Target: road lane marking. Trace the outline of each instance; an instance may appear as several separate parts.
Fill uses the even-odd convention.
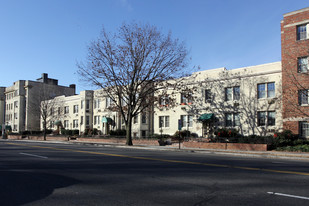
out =
[[[26,153],[18,153],[20,154],[28,156],[36,157],[41,158],[48,159],[48,157],[37,155]]]
[[[220,164],[206,163],[196,162],[177,160],[172,160],[156,158],[145,157],[141,157],[124,155],[107,153],[99,152],[95,152],[79,150],[69,149],[64,149],[52,147],[27,145],[15,143],[6,143],[8,144],[22,146],[28,147],[48,149],[62,151],[67,151],[80,153],[91,154],[108,156],[135,159],[148,160],[173,163],[178,163],[195,165],[199,165],[215,167],[230,168],[246,170],[257,171],[267,172],[276,173],[287,174],[302,175],[309,176],[309,173],[305,172],[290,171],[282,170],[267,169],[261,168],[248,167],[238,166]]]
[[[287,194],[272,192],[267,192],[268,194],[273,195],[283,196],[288,197],[302,199],[309,200],[309,197],[299,196]]]

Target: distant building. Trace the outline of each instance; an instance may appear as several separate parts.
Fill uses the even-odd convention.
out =
[[[6,87],[4,92],[5,96],[5,107],[2,111],[4,110],[5,115],[5,119],[4,121],[7,126],[11,126],[13,132],[30,131],[36,131],[40,130],[40,110],[39,106],[42,100],[50,99],[60,95],[65,95],[69,96],[75,94],[75,85],[73,84],[68,87],[58,85],[58,80],[48,78],[48,74],[43,73],[41,78],[37,79],[37,81],[25,80],[21,80],[14,82],[12,86]],[[0,98],[1,96],[1,89],[0,91]]]
[[[283,99],[283,123],[284,129],[290,130],[304,138],[309,138],[309,68],[308,64],[309,60],[309,7],[303,9],[291,12],[283,15],[283,19],[281,22],[281,33],[282,65]]]

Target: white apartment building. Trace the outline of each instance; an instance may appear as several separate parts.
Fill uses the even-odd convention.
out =
[[[125,125],[121,115],[117,112],[112,110],[113,103],[110,98],[105,95],[102,90],[95,90],[93,91],[88,90],[84,91],[81,91],[79,95],[69,96],[59,96],[45,102],[53,102],[53,111],[47,121],[47,128],[55,130],[60,122],[63,128],[71,130],[79,130],[80,135],[88,131],[86,129],[96,129],[101,135],[107,135],[112,130],[125,129]],[[154,131],[149,127],[152,123],[152,118],[150,117],[151,113],[144,113],[134,119],[133,123],[132,132],[134,137],[146,137]],[[43,126],[41,120],[41,128]]]
[[[165,95],[156,107],[154,115],[154,132],[172,135],[179,129],[179,120],[181,120],[180,125],[181,130],[188,130],[192,133],[196,133],[199,137],[210,137],[216,128],[232,128],[237,129],[242,135],[252,135],[250,134],[263,135],[273,133],[282,129],[281,76],[281,62],[274,63],[266,64],[230,70],[223,68],[202,71],[193,74],[189,77],[183,79],[183,83],[191,89],[191,94],[186,94],[179,92],[171,97]],[[176,102],[175,106],[168,105],[168,98],[175,98]],[[171,90],[166,93],[170,94],[175,91]]]
[[[54,79],[48,78],[48,74],[43,73],[41,78],[39,78],[35,81],[27,80],[21,80],[14,82],[12,86],[6,87],[4,93],[5,97],[4,102],[5,102],[5,106],[2,110],[0,105],[1,112],[5,114],[4,117],[4,122],[6,126],[10,126],[13,132],[30,131],[35,131],[40,130],[40,104],[42,100],[50,99],[60,95],[75,95],[75,85],[73,84],[68,87],[58,85],[58,80]]]
[[[271,134],[282,129],[282,105],[281,98],[282,94],[281,87],[281,61],[272,63],[230,70],[223,68],[202,71],[194,73],[190,76],[182,79],[182,84],[190,89],[190,94],[186,94],[172,89],[167,90],[167,95],[161,96],[157,105],[153,105],[151,111],[143,113],[133,119],[132,134],[133,138],[146,137],[154,133],[173,135],[179,128],[179,120],[181,120],[181,130],[188,130],[192,133],[196,133],[199,137],[208,137],[212,135],[214,130],[218,128],[230,128],[237,129],[242,135],[249,135],[253,134],[260,135]],[[83,133],[87,128],[92,129],[97,129],[100,134],[106,135],[112,130],[121,129],[125,129],[124,121],[118,112],[111,110],[113,103],[101,90],[96,90],[92,91],[82,91],[79,95],[69,96],[60,96],[55,98],[60,104],[62,108],[56,110],[63,112],[63,115],[57,119],[65,129],[76,129]],[[51,123],[50,128],[55,129],[55,125]],[[174,98],[174,105],[170,104]]]

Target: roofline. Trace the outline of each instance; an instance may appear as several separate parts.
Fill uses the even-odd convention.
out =
[[[309,11],[309,7],[308,7],[301,9],[287,13],[284,14],[283,17],[291,16],[292,15],[306,11]]]

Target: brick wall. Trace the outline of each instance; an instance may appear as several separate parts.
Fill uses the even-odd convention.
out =
[[[288,129],[293,131],[296,135],[299,131],[298,125],[298,121],[305,117],[309,117],[309,106],[300,106],[298,100],[298,89],[305,88],[309,89],[309,74],[298,73],[297,68],[297,62],[299,57],[309,56],[309,39],[303,40],[297,40],[297,26],[305,23],[307,19],[309,21],[309,8],[302,10],[294,12],[284,15],[284,19],[281,23],[281,31],[282,63],[282,78],[283,100],[283,125],[284,129]]]

